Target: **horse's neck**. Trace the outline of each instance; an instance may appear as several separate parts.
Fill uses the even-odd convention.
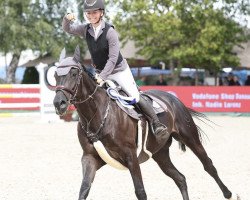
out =
[[[85,76],[83,76],[82,81],[79,87],[80,87],[79,89],[79,93],[78,91],[80,98],[85,99],[86,99],[95,91],[96,85],[94,82],[94,81],[91,80],[89,76],[85,74]]]
[[[105,90],[101,88],[96,86],[96,85],[93,81],[86,78],[82,83],[80,87],[79,95],[84,101],[84,99],[88,99],[87,101],[76,105],[77,109],[77,111],[82,122],[85,123],[88,121],[92,120],[91,124],[93,125],[101,123],[104,114],[107,107],[108,101],[108,99]]]

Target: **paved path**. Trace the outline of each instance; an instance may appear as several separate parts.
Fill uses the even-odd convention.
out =
[[[41,122],[38,117],[16,117],[14,118],[0,118],[0,200],[76,200],[78,197],[78,193],[82,177],[80,160],[82,152],[76,134],[76,122],[64,123],[66,122],[57,122],[51,123]],[[242,200],[248,200],[250,192],[250,118],[244,117],[214,116],[209,118],[220,126],[212,127],[201,125],[209,138],[205,142],[205,147],[210,157],[213,161],[224,183],[232,190],[240,194]],[[212,178],[204,171],[202,165],[190,150],[183,154],[179,150],[175,142],[171,148],[171,157],[176,167],[186,176],[191,200],[220,200],[224,199],[219,189]],[[108,166],[104,166],[97,174],[89,196],[88,200],[136,200],[133,186],[131,178],[127,171],[119,171]],[[145,186],[149,200],[180,200],[182,199],[179,191],[173,181],[164,175],[152,160],[141,166]]]

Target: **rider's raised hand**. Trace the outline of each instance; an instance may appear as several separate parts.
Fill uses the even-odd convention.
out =
[[[75,15],[72,13],[68,13],[66,16],[66,18],[70,21],[72,21],[76,19]]]

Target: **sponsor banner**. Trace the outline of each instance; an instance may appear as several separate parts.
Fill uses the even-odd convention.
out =
[[[220,86],[222,87],[214,86],[157,86],[141,86],[140,89],[144,91],[147,90],[152,89],[165,91],[171,93],[177,97],[188,107],[201,112],[250,112],[250,87],[246,86]]]
[[[246,86],[224,86],[220,87],[206,86],[141,86],[140,89],[143,90],[148,90],[152,89],[165,91],[171,93],[177,97],[188,107],[201,112],[250,112],[250,87]],[[54,115],[55,109],[54,111],[53,102],[54,92],[47,89],[42,92],[41,86],[37,84],[32,85],[26,84],[14,84],[12,85],[0,84],[0,113],[4,114],[3,113],[7,110],[42,111],[45,113],[50,113]]]

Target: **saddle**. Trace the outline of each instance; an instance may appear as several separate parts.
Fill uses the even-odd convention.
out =
[[[111,80],[107,80],[106,83],[106,87],[107,93],[110,97],[111,99],[115,100],[118,106],[127,114],[131,117],[137,120],[140,120],[143,115],[140,111],[140,110],[136,108],[136,106],[132,105],[135,103],[133,99],[134,98],[129,97],[129,95],[120,87],[112,81]],[[152,104],[154,110],[156,114],[162,113],[167,111],[167,107],[162,101],[151,94],[144,92],[140,91],[140,95],[144,96],[143,97],[149,99]]]

